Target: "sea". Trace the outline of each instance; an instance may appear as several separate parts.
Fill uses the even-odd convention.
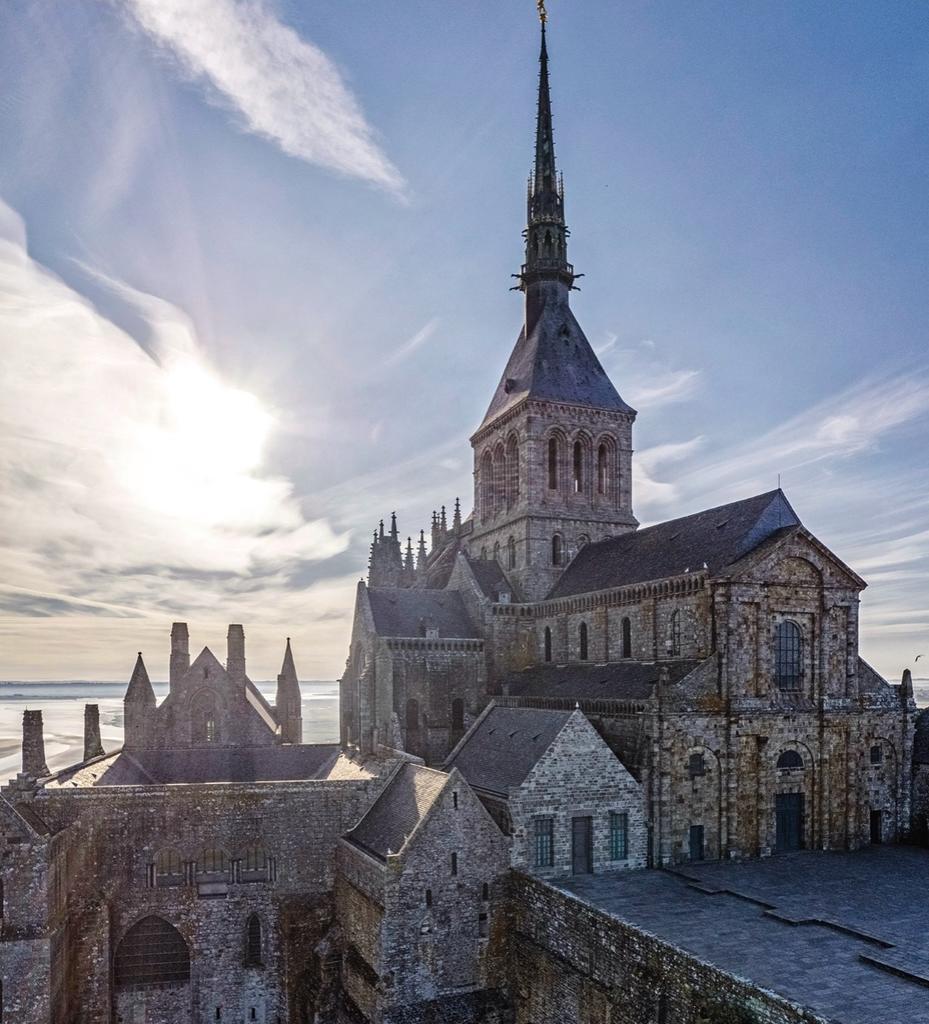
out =
[[[47,764],[50,770],[55,771],[79,762],[83,754],[84,704],[93,703],[99,705],[102,742],[105,750],[115,750],[123,744],[123,699],[127,683],[76,681],[36,682],[0,681],[0,781],[13,777],[21,769],[22,712],[26,710],[42,710]],[[336,743],[339,738],[339,708],[338,685],[336,681],[301,681],[303,725],[303,742],[308,743]],[[255,685],[270,703],[274,703],[276,683],[255,681]],[[152,683],[159,703],[168,693],[168,683]]]

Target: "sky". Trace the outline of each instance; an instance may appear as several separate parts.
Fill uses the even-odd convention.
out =
[[[139,648],[154,678],[166,678],[170,622],[188,620],[195,651],[206,643],[223,656],[227,622],[245,623],[251,677],[273,678],[289,635],[302,678],[332,679],[344,667],[355,589],[377,521],[396,509],[404,537],[428,525],[433,508],[472,498],[470,435],[480,421],[521,324],[521,296],[508,290],[520,265],[525,185],[532,158],[539,30],[532,0],[395,0],[7,0],[0,9],[0,679],[128,679]],[[929,647],[929,9],[922,0],[745,0],[741,2],[550,0],[549,38],[557,157],[565,178],[571,261],[584,276],[573,308],[622,397],[636,408],[634,509],[644,525],[783,486],[805,525],[870,583],[862,598],[861,654],[892,681]]]

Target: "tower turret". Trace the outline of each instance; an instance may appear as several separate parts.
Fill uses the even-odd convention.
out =
[[[171,637],[171,648],[169,668],[169,686],[173,690],[190,668],[189,635],[187,624],[182,622],[176,622],[172,624]]]
[[[276,717],[281,727],[281,742],[298,744],[302,742],[302,701],[299,683],[292,654],[290,638],[288,636],[281,671],[277,677],[277,686],[275,702]]]
[[[146,746],[151,740],[149,729],[156,706],[156,699],[141,653],[139,651],[124,699],[124,745],[127,749]]]

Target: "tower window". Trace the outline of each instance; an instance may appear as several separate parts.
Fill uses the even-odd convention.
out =
[[[622,658],[632,658],[631,622],[627,616],[622,619],[621,628]]]
[[[256,967],[262,965],[262,932],[260,919],[257,914],[252,914],[248,919],[246,927],[246,943],[245,966]]]
[[[679,610],[675,610],[671,617],[670,623],[668,653],[673,657],[680,657],[681,653],[681,614]]]
[[[544,658],[545,662],[552,662],[552,633],[550,627],[545,627],[544,632]]]
[[[559,446],[557,438],[551,437],[548,443],[548,486],[550,490],[558,490],[558,476]]]
[[[536,867],[551,867],[554,863],[554,819],[550,817],[535,818],[534,827],[534,862]]]
[[[584,486],[584,464],[584,450],[581,441],[575,441],[573,448],[573,489],[575,493],[581,493]]]
[[[555,534],[552,538],[552,566],[561,566],[563,563],[563,542],[560,534]]]
[[[581,622],[579,629],[579,654],[580,660],[588,661],[588,627],[586,622]]]
[[[608,450],[606,444],[602,444],[598,446],[597,459],[597,487],[599,495],[606,495],[609,490],[609,479]]]
[[[797,691],[801,689],[802,671],[802,634],[798,625],[791,621],[782,621],[777,625],[775,640],[775,670],[777,687],[783,691]]]
[[[508,569],[512,570],[516,568],[516,543],[514,537],[510,536],[507,542],[507,565]]]
[[[458,856],[457,852],[452,852],[450,859],[450,872],[452,876],[458,876]]]

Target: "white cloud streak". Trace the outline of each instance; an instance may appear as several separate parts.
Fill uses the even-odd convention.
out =
[[[434,336],[439,324],[439,318],[433,318],[409,339],[388,355],[384,361],[384,365],[393,365],[405,360],[425,344]]]
[[[156,42],[171,51],[185,72],[193,78],[206,80],[240,116],[248,130],[277,144],[283,151],[306,162],[367,181],[396,194],[402,194],[404,179],[379,147],[373,131],[335,64],[323,51],[280,22],[263,0],[119,0],[121,5]]]

